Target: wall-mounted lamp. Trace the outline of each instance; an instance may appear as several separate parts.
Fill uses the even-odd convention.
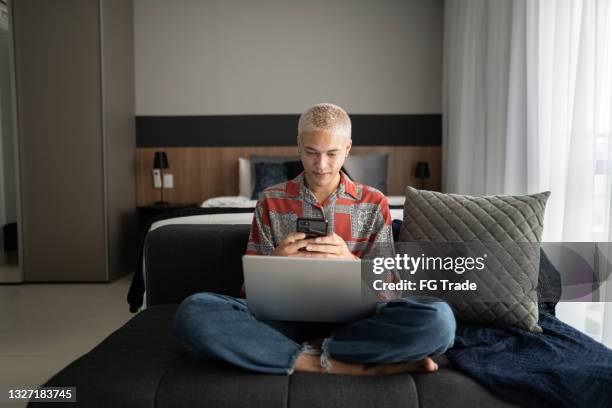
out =
[[[417,162],[415,174],[415,177],[420,178],[421,182],[421,189],[424,189],[425,182],[425,178],[429,178],[430,174],[428,162]]]
[[[155,203],[155,205],[166,205],[170,204],[164,201],[164,169],[169,169],[169,164],[166,152],[155,152],[154,159],[153,168],[161,171],[161,200]]]

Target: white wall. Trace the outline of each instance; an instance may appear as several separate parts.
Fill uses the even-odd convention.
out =
[[[441,113],[442,28],[443,0],[217,0],[134,0],[135,44],[136,115],[284,114],[301,112],[312,103],[327,101],[338,103],[352,113]]]

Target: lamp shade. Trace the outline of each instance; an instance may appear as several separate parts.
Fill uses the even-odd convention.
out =
[[[430,177],[430,174],[428,162],[417,162],[415,174],[415,177],[420,178],[426,178]]]
[[[156,169],[165,169],[169,168],[169,165],[166,152],[155,152],[154,159],[153,168]]]

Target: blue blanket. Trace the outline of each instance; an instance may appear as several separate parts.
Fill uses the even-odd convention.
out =
[[[455,344],[447,353],[449,360],[458,368],[501,397],[525,406],[540,406],[545,405],[571,407],[612,407],[612,351],[584,334],[562,322],[548,312],[540,310],[539,324],[543,329],[543,333],[537,334],[518,329],[476,325],[458,322]]]

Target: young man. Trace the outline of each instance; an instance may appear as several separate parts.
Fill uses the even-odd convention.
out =
[[[447,303],[431,298],[399,298],[395,293],[382,293],[374,316],[343,325],[315,324],[296,322],[260,321],[252,317],[245,300],[211,293],[199,293],[186,298],[177,311],[175,326],[177,336],[184,346],[200,357],[221,359],[250,370],[267,373],[288,374],[297,371],[360,375],[374,375],[413,371],[435,372],[438,366],[429,356],[441,354],[454,343],[455,319]],[[341,168],[351,149],[351,123],[348,114],[335,104],[316,104],[301,115],[298,125],[298,150],[305,171],[293,180],[268,188],[262,192],[256,207],[247,249],[248,254],[302,257],[359,259],[379,247],[392,247],[391,218],[386,197],[377,190],[350,180]],[[332,233],[328,236],[309,239],[295,231],[297,217],[327,219]],[[396,279],[393,275],[385,276],[387,281]],[[321,336],[325,340],[313,340]]]

